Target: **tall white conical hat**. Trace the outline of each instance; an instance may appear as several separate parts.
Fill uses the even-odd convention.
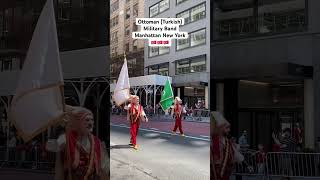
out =
[[[230,125],[230,124],[221,113],[217,111],[213,111],[212,114],[213,118],[216,123],[216,124],[217,127],[221,127],[225,125]]]

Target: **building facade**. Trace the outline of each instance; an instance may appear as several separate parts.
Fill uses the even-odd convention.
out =
[[[210,2],[209,0],[194,1],[188,0],[150,0],[145,2],[145,18],[164,18],[169,17],[174,18],[176,17],[185,19],[185,25],[180,26],[180,31],[189,32],[189,38],[182,40],[174,40],[171,47],[148,47],[147,40],[144,49],[144,55],[145,59],[144,63],[146,75],[157,74],[173,77],[172,83],[175,90],[175,94],[181,97],[184,102],[190,107],[201,101],[205,108],[209,108],[209,94],[208,87],[210,67]]]
[[[239,137],[242,131],[247,130],[251,147],[255,149],[260,142],[270,149],[273,142],[271,136],[272,132],[289,128],[294,131],[298,124],[303,129],[304,147],[314,148],[320,136],[319,131],[315,131],[319,126],[320,110],[319,112],[320,99],[318,91],[320,86],[319,75],[320,51],[319,40],[320,25],[316,20],[319,15],[320,2],[315,0],[265,0],[257,1],[241,0],[237,1],[229,0],[222,1],[215,0],[211,8],[211,24],[212,28],[211,35],[211,109],[221,111],[231,121],[233,136]]]
[[[109,119],[109,109],[110,103],[109,99],[108,58],[108,41],[109,35],[107,26],[108,18],[109,4],[102,0],[54,0],[57,29],[63,74],[65,81],[65,89],[66,103],[72,105],[77,105],[86,106],[94,112],[96,117],[103,118],[105,123],[100,125],[105,128],[110,124],[104,120]],[[37,0],[33,1],[23,0],[6,0],[0,2],[0,100],[0,114],[2,130],[7,129],[7,109],[10,104],[10,99],[15,92],[16,86],[20,71],[23,66],[24,61],[32,35],[38,19],[46,0]],[[107,140],[107,133],[101,139]],[[99,128],[95,128],[95,132],[99,132]]]
[[[110,71],[111,75],[111,79],[114,81],[116,80],[119,74],[123,63],[124,53],[126,53],[129,67],[129,77],[143,76],[143,60],[144,40],[139,40],[133,39],[131,35],[133,31],[138,31],[139,27],[135,25],[135,19],[140,17],[144,17],[144,0],[110,0],[110,39],[111,63]]]

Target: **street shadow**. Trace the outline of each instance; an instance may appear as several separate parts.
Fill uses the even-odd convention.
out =
[[[176,135],[167,134],[163,134],[155,132],[148,132],[141,130],[139,130],[138,136],[140,136],[146,139],[156,140],[157,139],[161,139],[165,140],[161,143],[166,143],[178,145],[182,146],[195,148],[204,147],[209,147],[210,145],[210,141],[205,141],[198,139],[191,138],[185,137],[180,136],[178,132]],[[123,129],[115,127],[114,126],[113,131],[117,131],[119,133],[123,133],[128,134],[128,131],[123,131]]]
[[[131,146],[127,144],[128,145],[116,145],[110,146],[110,150],[113,149],[129,149],[133,147]]]

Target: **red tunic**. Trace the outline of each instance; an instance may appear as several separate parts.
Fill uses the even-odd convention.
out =
[[[211,151],[213,169],[211,169],[215,172],[212,172],[214,180],[216,175],[216,180],[224,180],[229,179],[229,178],[232,173],[233,168],[235,163],[234,160],[234,151],[233,147],[234,145],[232,140],[230,139],[226,139],[225,144],[222,144],[221,139],[222,141],[221,137],[217,136],[213,136]]]
[[[130,125],[131,125],[130,129],[131,139],[131,143],[134,145],[138,144],[137,143],[137,137],[140,125],[141,116],[143,109],[142,111],[142,106],[140,105],[139,104],[137,108],[134,104],[131,104],[131,106],[129,110]]]
[[[80,157],[79,159],[80,161],[78,167],[74,169],[72,169],[72,174],[71,172],[72,178],[72,180],[84,180],[84,176],[85,176],[88,170],[90,159],[90,154],[88,153],[81,147],[79,150]],[[87,180],[95,180],[96,178],[95,171],[94,171],[90,173]],[[68,175],[66,171],[65,177],[67,180]]]
[[[65,167],[65,178],[68,177],[68,159],[70,160],[69,164],[73,164],[73,163],[75,159],[75,154],[77,150],[79,153],[79,163],[77,167],[72,169],[71,168],[71,172],[72,180],[84,180],[84,176],[85,176],[88,170],[90,162],[91,153],[91,144],[90,147],[90,151],[89,153],[84,150],[81,146],[77,145],[78,136],[76,132],[72,131],[73,132],[68,133],[67,138],[68,138],[67,143],[68,141],[68,153],[65,153],[66,156],[61,156],[64,157]],[[89,143],[94,143],[94,154],[92,171],[89,176],[87,180],[95,180],[100,169],[101,165],[101,144],[100,140],[96,137],[92,135],[89,136],[93,138],[93,142],[89,141],[91,142]]]
[[[175,125],[173,130],[175,133],[178,128],[179,128],[180,133],[183,134],[184,134],[182,128],[182,106],[178,104],[177,105],[176,104],[174,108],[175,118]]]

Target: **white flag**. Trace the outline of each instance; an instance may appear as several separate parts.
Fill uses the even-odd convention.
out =
[[[33,34],[33,36],[29,47],[22,71],[21,71],[15,95],[13,98],[10,109],[10,119],[13,123],[18,131],[19,135],[26,141],[28,141],[51,125],[63,119],[64,111],[64,100],[62,91],[63,83],[63,77],[61,68],[58,43],[55,18],[54,12],[53,1],[51,0],[47,0],[47,1],[42,11]]]
[[[116,84],[116,86],[114,90],[113,100],[114,100],[117,106],[119,106],[126,102],[130,97],[130,88],[128,72],[127,63],[126,57],[124,60],[124,63],[121,70],[118,80]]]

